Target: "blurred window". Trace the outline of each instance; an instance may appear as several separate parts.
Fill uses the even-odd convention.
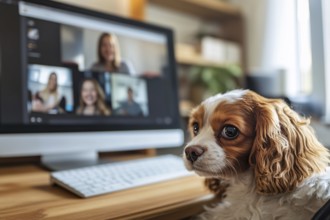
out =
[[[302,94],[310,94],[312,90],[312,74],[311,67],[312,69],[311,52],[310,21],[309,4],[309,0],[295,0],[296,4],[296,20],[297,26],[296,24],[297,30],[296,29],[297,37],[297,48],[298,70],[299,71],[298,78],[298,92]]]

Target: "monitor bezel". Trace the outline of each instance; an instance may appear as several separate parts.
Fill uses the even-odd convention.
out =
[[[0,124],[0,134],[21,133],[47,133],[80,132],[103,131],[123,131],[146,130],[151,130],[158,129],[156,130],[169,129],[181,129],[181,120],[178,105],[173,106],[174,114],[172,115],[173,119],[171,124],[140,124],[124,125],[116,124],[116,126],[110,125],[93,125],[89,124],[71,125],[53,125],[41,124],[37,125],[29,124]],[[52,1],[34,0],[22,1],[25,2],[66,11],[108,20],[130,26],[164,34],[167,40],[167,44],[166,44],[168,53],[169,71],[171,74],[170,78],[174,93],[172,103],[178,103],[178,89],[176,69],[176,61],[175,61],[173,32],[171,29],[154,25],[139,21],[125,18],[114,15],[70,5]]]

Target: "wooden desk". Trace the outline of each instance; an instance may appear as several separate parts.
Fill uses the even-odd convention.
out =
[[[29,165],[14,167],[0,168],[0,219],[12,220],[25,219],[23,220],[31,219],[35,220],[42,219],[59,219],[63,220],[70,219],[88,220],[107,219],[181,219],[199,213],[202,209],[203,205],[209,203],[213,200],[213,196],[209,194],[203,185],[203,179],[196,176],[188,177],[137,188],[96,197],[85,199],[78,198],[73,194],[57,186],[50,185],[49,178],[49,172],[37,166]]]

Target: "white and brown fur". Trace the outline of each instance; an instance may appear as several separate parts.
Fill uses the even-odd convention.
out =
[[[198,174],[207,178],[206,183],[211,191],[223,197],[222,202],[215,206],[207,209],[200,217],[206,219],[311,219],[314,214],[330,197],[330,185],[329,152],[316,138],[309,124],[309,120],[301,117],[288,106],[284,101],[277,99],[268,99],[248,90],[236,90],[214,96],[206,100],[193,110],[189,124],[192,136],[192,140],[186,145],[185,150],[192,146],[200,146],[205,152],[195,161],[191,162],[184,151],[184,161],[188,170],[193,170]],[[234,125],[239,131],[238,136],[231,140],[221,136],[222,129],[227,125]],[[194,132],[192,126],[197,123],[199,127],[198,132]]]

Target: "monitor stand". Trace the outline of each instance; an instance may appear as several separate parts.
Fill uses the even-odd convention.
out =
[[[95,165],[110,162],[109,160],[99,160],[97,151],[85,151],[83,152],[76,152],[57,154],[50,154],[42,155],[41,157],[41,161],[44,167],[45,166],[47,169],[52,170],[64,170],[77,168]]]

